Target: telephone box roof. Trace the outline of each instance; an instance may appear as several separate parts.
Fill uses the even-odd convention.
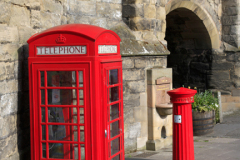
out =
[[[82,36],[86,36],[84,37],[89,38],[92,40],[96,40],[102,33],[106,33],[107,32],[112,34],[116,36],[115,37],[121,41],[121,40],[118,35],[114,32],[110,30],[109,30],[96,26],[84,24],[65,24],[67,25],[62,25],[50,28],[34,35],[29,38],[27,42],[30,43],[33,41],[49,34],[60,33],[71,33],[78,34]]]

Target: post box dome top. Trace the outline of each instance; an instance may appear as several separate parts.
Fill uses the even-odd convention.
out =
[[[30,43],[35,40],[39,38],[50,34],[59,33],[72,33],[77,34],[81,36],[85,36],[86,38],[90,38],[91,40],[95,40],[103,33],[109,32],[110,33],[114,35],[120,42],[121,40],[118,35],[114,32],[110,30],[109,30],[96,26],[84,24],[65,24],[67,25],[62,25],[50,28],[51,29],[48,29],[36,34],[29,38],[30,39],[26,42]]]
[[[195,94],[198,92],[195,90],[182,87],[166,92],[170,95],[188,95]]]

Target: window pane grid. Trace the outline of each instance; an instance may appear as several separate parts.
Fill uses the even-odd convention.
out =
[[[42,111],[44,108],[45,112],[45,119],[44,123],[42,120],[42,116],[40,116],[40,128],[42,128],[42,126],[45,126],[45,131],[46,135],[49,135],[49,125],[61,125],[71,127],[77,126],[78,130],[72,130],[72,133],[77,132],[77,141],[61,140],[62,141],[56,140],[49,140],[49,136],[46,136],[43,141],[41,137],[40,141],[45,144],[45,150],[49,151],[50,143],[56,143],[71,144],[75,144],[77,145],[72,146],[77,148],[77,157],[75,157],[68,160],[71,160],[76,159],[80,156],[85,159],[85,143],[84,140],[80,140],[80,132],[85,133],[85,129],[80,129],[81,126],[85,126],[83,121],[82,123],[84,124],[80,124],[80,115],[81,116],[85,119],[85,114],[84,116],[85,111],[84,107],[79,108],[80,104],[79,101],[81,100],[85,101],[85,93],[84,78],[78,85],[79,79],[79,72],[75,70],[76,78],[76,83],[71,83],[75,85],[76,86],[70,87],[51,87],[47,86],[47,71],[42,71],[39,75],[43,75],[42,73],[44,73],[44,78],[43,77],[44,83],[39,82],[39,91],[43,90],[45,94],[44,95],[44,104],[41,104],[41,101],[39,106],[40,112],[38,113],[43,114]],[[80,100],[77,100],[77,98],[72,98],[71,100],[76,100],[77,105],[73,106],[72,104],[70,105],[50,105],[46,102],[48,102],[48,98],[47,89],[65,89],[63,90],[70,89],[76,89],[76,97],[80,97],[79,92],[77,91],[82,90],[83,96],[83,98],[78,98]],[[54,107],[68,108],[70,109],[77,108],[77,113],[71,113],[71,118],[69,119],[73,119],[74,116],[77,116],[77,123],[55,123],[49,122],[47,121],[48,117],[48,108],[52,108]],[[45,152],[44,158],[42,155],[40,159],[51,160],[56,159],[50,157],[49,152]],[[81,114],[80,113],[80,109],[83,109],[83,113]],[[40,135],[42,138],[42,131],[41,133],[40,131]],[[42,144],[41,146],[42,153],[43,155]],[[75,148],[74,151],[70,154],[74,154]],[[81,151],[84,151],[84,153],[81,154]],[[80,145],[84,145],[81,148]],[[83,72],[82,70],[82,75],[84,75]],[[67,160],[69,159],[63,158]],[[72,136],[74,135],[73,133]]]

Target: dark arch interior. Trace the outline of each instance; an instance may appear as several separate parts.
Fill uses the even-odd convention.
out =
[[[183,8],[178,8],[169,13],[166,18],[167,24],[165,40],[168,42],[168,50],[170,51],[170,55],[168,57],[168,67],[173,69],[173,88],[183,87],[182,86],[186,87],[190,86],[192,88],[196,87],[200,90],[204,90],[208,88],[208,78],[207,78],[210,73],[212,58],[211,59],[212,51],[211,40],[207,30],[203,22],[195,13],[190,10]]]

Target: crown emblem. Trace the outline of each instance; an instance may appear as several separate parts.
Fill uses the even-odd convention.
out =
[[[58,38],[54,41],[56,41],[56,43],[60,43],[61,44],[66,42],[66,38],[64,36],[63,37],[61,33]]]

